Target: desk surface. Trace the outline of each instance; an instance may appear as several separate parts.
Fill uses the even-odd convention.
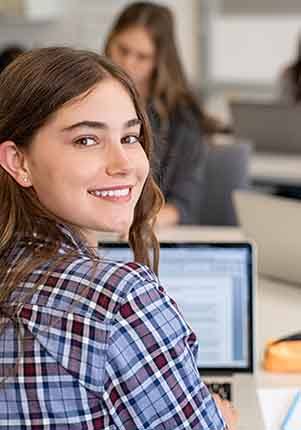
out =
[[[285,284],[284,282],[272,280],[267,278],[260,277],[258,282],[257,295],[257,313],[258,319],[256,331],[257,342],[257,362],[259,371],[258,376],[260,379],[260,385],[278,386],[281,385],[294,385],[299,384],[301,388],[301,374],[297,375],[282,375],[274,374],[261,370],[261,362],[264,350],[264,346],[269,339],[275,339],[301,330],[301,319],[300,315],[301,303],[301,287],[294,285]]]
[[[250,171],[251,178],[256,182],[261,184],[272,185],[299,186],[301,187],[301,156],[291,155],[262,154],[254,153],[251,158]]]
[[[188,242],[201,241],[205,242],[208,241],[221,241],[234,242],[243,240],[244,237],[242,232],[239,228],[235,227],[212,226],[178,226],[176,227],[165,228],[157,230],[157,234],[160,241]]]

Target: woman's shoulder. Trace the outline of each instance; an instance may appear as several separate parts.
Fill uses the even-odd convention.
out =
[[[183,124],[199,126],[200,122],[200,110],[198,107],[197,103],[193,103],[188,101],[180,100],[171,108],[170,108],[167,114],[167,122],[169,125],[169,127],[173,127],[175,125],[179,126],[179,125]],[[154,104],[150,102],[147,108],[148,116],[150,120],[152,127],[156,129],[162,127],[162,122],[164,125],[164,122],[156,109]]]
[[[142,284],[147,284],[157,288],[158,282],[156,275],[146,266],[133,261],[126,262],[116,261],[106,258],[101,258],[97,257],[93,258],[81,255],[68,261],[62,262],[47,274],[43,283],[38,289],[36,294],[32,298],[31,304],[38,304],[43,303],[44,306],[50,306],[67,312],[70,307],[77,312],[86,314],[90,312],[97,318],[105,319],[110,315],[116,314],[132,289],[137,287]]]
[[[170,112],[169,119],[170,127],[172,128],[174,127],[178,129],[180,126],[184,127],[189,130],[190,129],[197,130],[198,134],[201,130],[201,116],[200,112],[197,107],[189,103],[185,104],[177,104],[174,109]]]

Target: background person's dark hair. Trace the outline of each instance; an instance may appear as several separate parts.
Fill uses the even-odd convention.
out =
[[[105,54],[110,57],[110,46],[116,36],[132,27],[142,27],[148,32],[154,44],[156,51],[156,66],[153,74],[150,93],[155,109],[158,113],[163,124],[177,108],[183,106],[193,110],[199,116],[201,128],[204,133],[211,134],[220,131],[224,131],[224,125],[205,113],[201,108],[189,85],[181,62],[176,44],[173,12],[167,7],[155,3],[142,1],[131,4],[123,10],[113,25],[105,44]]]
[[[9,45],[0,51],[0,73],[13,61],[21,54],[25,52],[24,48],[18,45]]]
[[[287,72],[288,75],[291,81],[292,87],[293,98],[295,102],[301,102],[301,34],[300,34],[298,39],[297,50],[297,54],[295,59],[292,64],[288,67]]]

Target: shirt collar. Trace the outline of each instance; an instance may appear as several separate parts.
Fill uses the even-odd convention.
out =
[[[62,241],[60,245],[60,252],[65,253],[69,251],[74,251],[80,255],[84,255],[90,257],[96,255],[96,248],[91,246],[86,242],[80,234],[76,232],[76,229],[66,224],[62,223],[58,223],[57,226],[61,232],[63,237]],[[40,243],[46,246],[51,243],[51,237],[41,237],[35,232],[33,232],[33,235],[21,237],[19,234],[17,242],[19,245],[23,246]]]
[[[59,229],[60,229],[63,234],[65,239],[61,246],[64,248],[70,249],[75,249],[81,254],[90,256],[95,254],[96,249],[93,247],[89,246],[87,242],[83,240],[83,239],[74,229],[69,226],[65,224],[58,224]]]

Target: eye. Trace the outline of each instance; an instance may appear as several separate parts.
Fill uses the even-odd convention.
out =
[[[121,139],[121,143],[126,144],[133,144],[138,143],[140,142],[139,137],[140,136],[132,135],[128,135],[126,136]]]
[[[129,55],[129,51],[126,47],[122,46],[119,45],[119,53],[124,57],[125,57]]]
[[[79,138],[73,142],[77,145],[81,146],[86,147],[92,146],[97,144],[97,142],[95,138],[90,136],[86,136],[84,137]]]

